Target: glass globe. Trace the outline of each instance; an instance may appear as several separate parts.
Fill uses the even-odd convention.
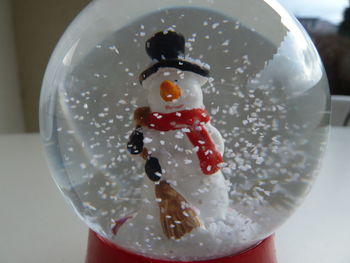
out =
[[[320,166],[327,139],[329,118],[329,94],[327,80],[319,57],[311,41],[299,23],[275,1],[271,0],[151,0],[141,5],[138,0],[99,0],[91,3],[73,22],[62,37],[51,58],[44,78],[40,109],[41,136],[44,143],[51,171],[60,190],[82,220],[93,230],[116,245],[146,257],[170,260],[203,260],[225,256],[245,250],[273,233],[295,210],[305,197],[314,181]]]

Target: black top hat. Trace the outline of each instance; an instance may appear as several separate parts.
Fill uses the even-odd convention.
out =
[[[183,35],[172,31],[162,31],[157,33],[146,42],[146,51],[149,56],[152,60],[156,60],[156,63],[152,65],[147,69],[141,73],[140,78],[140,83],[141,83],[150,76],[158,71],[159,68],[169,67],[173,68],[177,68],[184,71],[190,71],[203,76],[208,77],[209,75],[209,70],[204,66],[184,59],[185,45],[185,40]]]

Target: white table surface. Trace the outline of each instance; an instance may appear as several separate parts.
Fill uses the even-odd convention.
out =
[[[84,262],[87,233],[87,228],[70,209],[59,192],[50,176],[44,157],[38,133],[31,135],[0,135],[0,263],[75,263]],[[309,196],[300,208],[276,233],[276,244],[279,263],[350,263],[350,128],[340,128],[332,128],[329,145],[320,176]]]

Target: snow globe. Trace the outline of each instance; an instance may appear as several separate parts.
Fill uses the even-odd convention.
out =
[[[65,32],[52,55],[44,78],[40,106],[41,137],[44,143],[51,172],[57,184],[70,205],[90,229],[87,262],[190,262],[194,261],[217,262],[275,262],[272,233],[290,217],[306,196],[318,173],[327,141],[329,118],[329,95],[327,79],[320,59],[310,39],[298,22],[274,0],[152,0],[142,5],[136,0],[96,0],[86,7]]]

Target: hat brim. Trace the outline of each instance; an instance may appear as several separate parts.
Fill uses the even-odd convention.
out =
[[[209,77],[209,69],[205,68],[205,67],[185,60],[177,59],[174,59],[170,60],[163,60],[158,62],[154,64],[144,71],[141,74],[139,78],[140,83],[141,83],[150,76],[158,71],[159,68],[175,68],[179,69],[183,71],[188,71],[201,75],[205,77]]]

